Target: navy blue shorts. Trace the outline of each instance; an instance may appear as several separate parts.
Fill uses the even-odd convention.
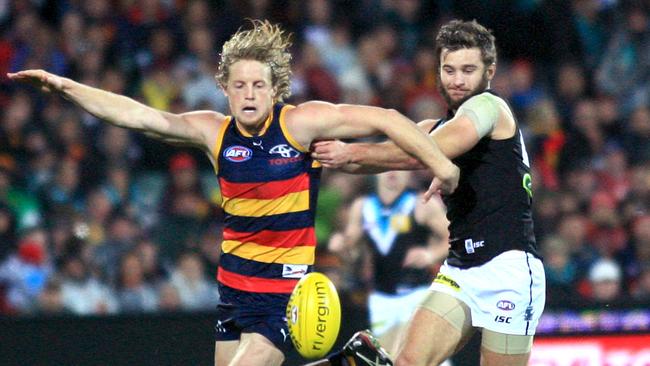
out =
[[[219,284],[220,303],[217,307],[217,321],[215,327],[215,341],[239,340],[242,333],[258,333],[270,340],[275,346],[285,354],[293,350],[293,345],[290,339],[285,313],[290,294],[260,293],[251,293],[238,290]]]

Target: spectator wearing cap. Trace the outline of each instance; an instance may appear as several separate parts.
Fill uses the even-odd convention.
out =
[[[599,304],[609,304],[618,302],[623,294],[622,283],[622,270],[618,263],[611,259],[601,258],[592,265],[588,273],[588,280],[591,294],[587,294],[587,298],[593,302]]]

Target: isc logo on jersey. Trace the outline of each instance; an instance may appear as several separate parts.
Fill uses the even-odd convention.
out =
[[[291,295],[286,311],[287,320],[290,337],[296,349],[303,357],[310,359],[323,357],[330,351],[337,339],[340,327],[341,316],[340,301],[334,285],[323,273],[313,272],[306,275],[298,282]]]
[[[252,156],[252,150],[248,148],[243,146],[235,145],[236,146],[231,146],[224,150],[223,155],[227,160],[234,162],[243,162],[249,160]]]

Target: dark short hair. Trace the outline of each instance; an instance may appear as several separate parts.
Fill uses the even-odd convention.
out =
[[[436,37],[436,47],[435,51],[436,64],[436,68],[439,69],[441,64],[441,54],[444,49],[454,51],[467,48],[479,48],[481,53],[482,60],[485,66],[496,64],[497,54],[495,42],[495,38],[489,30],[474,20],[470,21],[452,20],[441,27]]]

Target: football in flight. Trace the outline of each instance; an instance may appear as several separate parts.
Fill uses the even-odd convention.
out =
[[[341,313],[340,302],[336,288],[327,276],[318,272],[313,272],[304,276],[297,284],[292,293],[286,309],[286,315],[290,337],[296,349],[300,355],[307,359],[322,358],[330,351],[337,339],[341,321]]]

